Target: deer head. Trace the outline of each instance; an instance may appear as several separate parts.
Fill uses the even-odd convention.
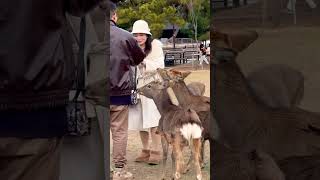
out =
[[[150,83],[151,82],[155,81],[160,82],[164,81],[163,80],[159,73],[155,71],[156,72],[151,71],[153,72],[146,72],[142,78],[142,80],[139,80],[138,85],[137,83],[137,88],[139,88],[144,86]]]
[[[214,29],[211,33],[213,43],[214,47],[218,47],[223,48],[232,49],[237,52],[241,52],[250,46],[258,37],[258,33],[255,31],[246,30],[240,31],[229,31],[223,32],[219,30]]]
[[[172,85],[173,82],[184,81],[184,79],[190,75],[192,73],[189,71],[180,71],[173,69],[168,70],[162,69],[157,69],[158,74],[159,73],[163,80],[169,81],[169,85]]]
[[[168,88],[169,86],[167,81],[159,82],[161,81],[154,81],[140,88],[138,88],[138,93],[142,95],[151,99],[153,99],[164,90]]]
[[[167,95],[169,98],[172,104],[177,105],[179,105],[179,102],[173,91],[170,87],[170,82],[166,80],[164,81],[154,81],[138,89],[138,93],[148,98],[153,99],[155,100],[160,94],[163,95],[163,93],[167,93]]]
[[[249,45],[253,43],[258,37],[258,33],[255,31],[238,31],[230,32],[226,33],[218,30],[213,30],[213,32],[211,33],[213,41],[213,53],[214,55],[212,59],[214,65],[215,64],[232,60],[234,60],[239,52],[241,52],[245,49],[249,47]]]

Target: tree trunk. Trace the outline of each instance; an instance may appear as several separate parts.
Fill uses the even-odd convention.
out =
[[[176,31],[175,26],[173,23],[173,47],[175,50],[176,46],[176,41],[175,43],[176,38],[175,31]]]

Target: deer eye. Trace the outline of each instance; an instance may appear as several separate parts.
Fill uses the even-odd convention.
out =
[[[147,88],[151,88],[151,85],[147,85]]]

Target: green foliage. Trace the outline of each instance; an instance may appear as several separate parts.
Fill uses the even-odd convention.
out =
[[[201,35],[201,37],[200,35],[198,39],[201,41],[209,40],[210,38],[210,31],[207,31],[207,32]]]
[[[189,27],[193,29],[195,39],[196,39],[204,34],[209,30],[210,26],[210,1],[206,0],[180,0],[180,3],[186,6],[188,11],[188,22],[190,22],[190,26]]]
[[[119,4],[118,14],[119,18],[118,22],[119,26],[125,29],[130,30],[133,24],[136,20],[142,19],[147,21],[150,27],[152,33],[155,38],[158,38],[161,34],[163,29],[169,24],[174,24],[179,26],[181,33],[186,35],[186,37],[191,37],[195,38],[194,36],[196,33],[197,38],[209,31],[210,25],[210,0],[122,0]]]
[[[181,27],[185,24],[185,20],[182,17],[182,15],[175,6],[169,3],[165,0],[151,0],[147,1],[139,0],[133,0],[129,1],[124,1],[120,4],[121,6],[118,10],[118,14],[119,18],[118,22],[119,26],[125,29],[130,29],[135,21],[141,19],[147,21],[150,27],[152,35],[157,38],[161,35],[162,31],[166,26],[168,24],[175,24]]]
[[[193,38],[194,34],[193,30],[189,28],[183,28],[179,30],[181,34],[182,34],[184,38]]]

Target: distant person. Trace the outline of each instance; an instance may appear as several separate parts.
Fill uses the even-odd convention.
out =
[[[128,120],[129,106],[132,102],[131,97],[134,86],[134,73],[132,70],[131,66],[136,66],[140,64],[145,57],[145,54],[136,41],[132,34],[116,26],[116,23],[118,19],[116,11],[116,5],[110,1],[110,52],[111,52],[109,65],[110,75],[109,74],[110,82],[110,126],[112,135],[113,151],[112,149],[113,162],[115,167],[112,180],[132,179],[134,175],[126,170],[127,159],[126,158],[126,153],[128,134]]]
[[[200,64],[201,66],[204,60],[206,62],[206,64],[210,64],[209,63],[206,57],[206,49],[204,45],[202,44],[201,43],[199,48],[200,50],[200,55],[201,53],[200,57],[199,62],[200,60]]]
[[[210,48],[210,44],[208,44],[208,46],[206,50],[206,53],[209,58],[210,58],[210,52],[211,54]]]
[[[140,130],[140,136],[143,147],[139,156],[134,160],[137,162],[143,162],[147,163],[151,165],[158,165],[162,159],[161,152],[161,136],[156,133],[157,127],[159,123],[161,116],[153,100],[148,98],[141,95],[139,104],[130,108],[129,109],[129,129],[134,130]],[[162,46],[162,44],[159,40],[153,39],[147,22],[143,20],[137,20],[133,25],[132,33],[140,46],[144,51],[147,55],[143,62],[140,66],[138,75],[139,79],[139,84],[146,84],[144,77],[146,77],[148,73],[152,72],[156,72],[156,68],[164,68],[164,56]],[[149,139],[151,139],[151,144],[149,143]]]
[[[293,11],[292,7],[295,7],[296,5],[296,0],[289,0],[287,4],[287,9],[289,13],[292,13]],[[316,3],[312,0],[305,0],[308,5],[311,9],[315,9],[317,7]]]

